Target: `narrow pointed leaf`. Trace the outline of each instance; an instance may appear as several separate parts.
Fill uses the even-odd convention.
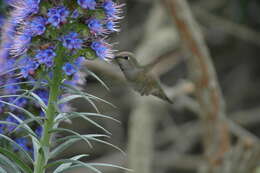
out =
[[[13,173],[13,172],[17,173],[21,173],[21,172],[17,166],[17,165],[4,155],[2,154],[0,154],[0,164],[3,164],[6,168],[8,171],[8,172]]]
[[[25,164],[21,159],[17,157],[17,155],[12,152],[9,151],[1,147],[0,148],[0,153],[1,153],[16,163],[19,168],[24,172],[29,173],[33,173],[33,172],[30,167]]]
[[[84,71],[92,76],[102,84],[103,87],[104,85],[104,89],[105,88],[109,91],[110,90],[109,87],[105,84],[106,83],[102,81],[104,80],[102,80],[93,72],[85,68],[82,70]]]
[[[18,144],[13,140],[7,136],[6,136],[2,134],[0,134],[0,137],[3,138],[8,141],[17,148],[20,150],[18,151],[21,151],[27,159],[29,161],[32,163],[33,163],[33,161],[30,155]]]
[[[103,173],[94,167],[90,165],[88,165],[88,164],[78,160],[66,159],[62,159],[57,161],[56,161],[52,163],[46,165],[45,168],[53,167],[66,163],[78,164],[82,166],[83,167],[90,169],[97,173]]]
[[[59,173],[65,170],[70,167],[73,163],[65,163],[61,165],[57,168],[55,170],[53,173]],[[84,157],[87,157],[89,155],[77,155],[79,156],[75,156],[70,159],[74,160],[78,160]]]
[[[91,148],[93,148],[92,144],[90,142],[87,138],[80,134],[72,130],[63,128],[56,128],[50,131],[51,132],[67,132],[73,134],[78,137],[85,141],[90,147]]]

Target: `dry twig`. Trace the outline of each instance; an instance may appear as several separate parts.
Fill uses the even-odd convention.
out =
[[[165,0],[166,5],[170,8],[171,15],[179,31],[182,40],[184,44],[188,51],[192,54],[192,58],[189,58],[189,68],[192,80],[195,85],[195,93],[200,106],[200,113],[204,128],[203,132],[203,136],[205,151],[205,155],[207,159],[208,163],[208,172],[212,172],[215,168],[219,166],[221,158],[223,158],[225,152],[228,150],[230,141],[228,126],[224,119],[225,115],[225,110],[224,103],[220,89],[218,83],[213,65],[211,61],[211,58],[198,25],[192,16],[190,8],[185,0]]]

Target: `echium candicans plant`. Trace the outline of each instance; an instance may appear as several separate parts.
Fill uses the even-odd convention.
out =
[[[88,60],[99,59],[103,61],[111,61],[114,56],[113,46],[106,41],[112,33],[119,31],[117,24],[121,17],[123,5],[111,0],[6,0],[8,14],[1,28],[0,62],[0,167],[1,172],[32,173],[43,173],[50,168],[54,173],[62,172],[79,167],[84,167],[96,172],[100,172],[95,166],[115,166],[110,164],[92,163],[85,163],[79,160],[88,155],[85,154],[56,161],[55,157],[76,142],[82,140],[86,142],[86,146],[92,147],[91,141],[103,143],[117,148],[103,139],[109,135],[108,131],[92,119],[92,117],[105,118],[115,120],[111,117],[97,112],[77,112],[70,108],[69,102],[78,98],[86,99],[96,110],[95,100],[110,104],[109,102],[81,90],[80,84],[84,83],[85,74],[94,76],[102,85],[107,86],[96,75],[87,69],[82,67]],[[80,134],[72,130],[60,127],[60,122],[69,121],[74,118],[81,118],[87,123],[92,124],[103,130],[105,134]],[[69,136],[61,136],[65,131]]]

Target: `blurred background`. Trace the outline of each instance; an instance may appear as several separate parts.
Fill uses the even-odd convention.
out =
[[[111,147],[97,143],[94,148],[89,148],[84,142],[80,142],[73,146],[59,157],[69,157],[84,152],[90,154],[86,162],[99,162],[115,164],[133,169],[138,173],[260,173],[260,147],[259,143],[260,129],[260,68],[259,64],[260,34],[260,0],[189,0],[187,5],[177,6],[179,1],[181,5],[184,0],[159,1],[155,0],[123,0],[119,3],[125,3],[124,10],[124,18],[121,23],[121,32],[110,39],[114,44],[116,50],[134,52],[141,65],[157,62],[150,72],[159,78],[167,95],[174,101],[173,106],[152,96],[142,97],[130,88],[118,66],[114,64],[105,63],[97,60],[86,63],[86,67],[94,72],[109,86],[110,90],[106,90],[96,79],[87,76],[84,89],[88,92],[115,104],[116,108],[102,103],[97,103],[101,113],[118,119],[121,123],[100,119],[94,119],[113,134],[108,141],[125,151],[126,155]],[[210,84],[200,88],[198,83],[194,82],[197,73],[203,76],[204,71],[200,66],[196,66],[196,50],[192,50],[189,46],[189,40],[185,40],[181,26],[185,26],[185,18],[178,19],[173,15],[182,16],[182,12],[189,19],[190,15],[193,19],[191,23],[198,23],[202,37],[202,52],[211,52],[206,57],[206,65],[209,72]],[[72,125],[79,133],[103,133],[99,128],[76,119]],[[77,109],[88,112],[95,112],[90,104],[78,99],[73,105]],[[102,167],[101,170],[106,173],[122,173],[127,171],[115,168],[106,168]],[[215,91],[217,100],[212,102],[210,93]],[[73,173],[85,173],[90,171],[79,169]],[[196,33],[197,28],[195,27],[187,32]],[[179,20],[183,20],[183,24],[174,24]],[[1,12],[4,16],[4,8],[2,7]],[[69,123],[63,126],[72,126]],[[216,71],[217,79],[213,72]]]

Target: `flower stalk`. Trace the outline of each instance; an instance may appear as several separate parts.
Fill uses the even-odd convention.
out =
[[[40,144],[41,145],[39,150],[44,149],[45,152],[38,152],[36,160],[35,165],[34,173],[43,173],[45,172],[44,167],[47,162],[48,164],[48,159],[45,155],[46,151],[48,154],[50,150],[50,144],[52,136],[50,132],[51,129],[53,129],[55,123],[54,121],[57,110],[56,109],[56,104],[58,100],[58,98],[60,94],[60,87],[62,83],[63,75],[62,66],[63,68],[64,61],[63,63],[63,58],[64,52],[61,46],[59,46],[57,52],[57,56],[55,60],[55,62],[56,66],[54,67],[53,80],[49,81],[50,86],[50,92],[47,110],[46,111],[46,119],[44,123],[43,129],[43,133]]]
[[[7,146],[17,153],[16,155],[5,155],[8,159],[20,161],[15,164],[20,166],[10,166],[8,172],[45,173],[48,167],[55,167],[57,172],[68,169],[65,162],[70,162],[77,166],[83,166],[89,169],[90,167],[78,161],[83,156],[81,155],[70,158],[51,162],[49,160],[61,153],[73,143],[83,140],[91,147],[89,140],[96,140],[100,142],[107,143],[98,138],[107,136],[103,134],[92,135],[80,134],[73,130],[60,127],[59,125],[64,119],[76,117],[80,118],[87,122],[96,125],[98,128],[105,129],[89,118],[86,118],[86,113],[72,111],[70,102],[77,98],[82,98],[89,102],[96,109],[93,99],[104,100],[81,92],[81,85],[85,83],[86,75],[92,75],[104,84],[96,75],[88,70],[83,73],[83,64],[89,60],[99,59],[106,61],[112,61],[114,57],[112,45],[108,43],[106,39],[112,34],[119,31],[117,24],[121,16],[123,5],[117,3],[112,0],[82,0],[62,1],[18,0],[14,1],[6,1],[11,8],[8,8],[9,14],[4,23],[3,28],[0,27],[1,32],[0,42],[0,112],[2,125],[0,122],[0,134],[6,137],[7,140],[0,140],[6,144],[0,146],[0,153]],[[73,135],[67,137],[69,142],[62,140],[64,138],[54,137],[54,134],[58,134],[65,131],[69,132]],[[58,141],[63,147],[51,145]],[[108,117],[104,115],[94,114],[94,116],[101,117]],[[33,164],[32,168],[26,164]],[[27,156],[27,160],[24,159],[23,155]]]

